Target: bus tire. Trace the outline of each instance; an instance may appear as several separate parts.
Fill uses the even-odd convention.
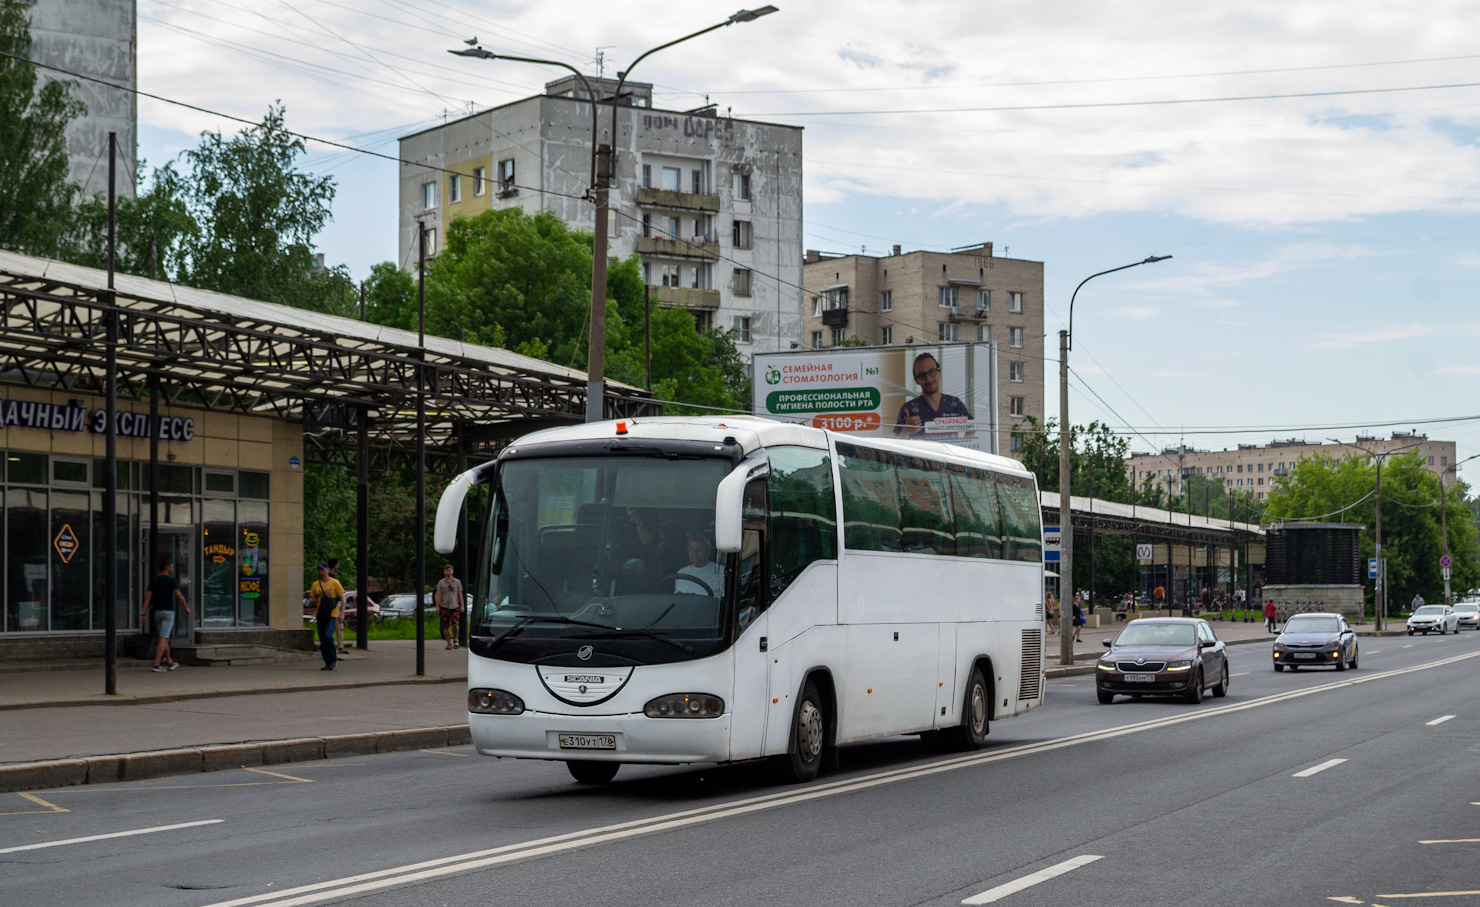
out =
[[[611,782],[620,767],[620,763],[603,761],[579,760],[570,760],[565,763],[570,773],[575,780],[582,784],[599,785]]]
[[[776,761],[782,783],[805,783],[816,779],[822,763],[826,741],[827,718],[825,712],[826,705],[813,681],[809,679],[803,687],[793,719],[788,752]]]
[[[989,732],[990,694],[980,668],[973,668],[966,687],[962,710],[961,722],[958,726],[944,730],[940,733],[952,751],[973,751],[981,749]]]

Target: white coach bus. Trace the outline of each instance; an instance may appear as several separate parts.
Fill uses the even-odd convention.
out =
[[[461,504],[472,485],[492,483],[474,585],[468,697],[472,742],[485,755],[564,761],[581,783],[609,782],[622,763],[730,762],[770,756],[789,779],[810,781],[844,743],[915,733],[941,748],[968,750],[982,746],[991,722],[1042,704],[1043,573],[1040,514],[1034,477],[1013,460],[937,443],[864,438],[756,418],[658,418],[547,429],[519,439],[493,461],[460,475],[443,494],[436,519],[436,549],[451,551]]]

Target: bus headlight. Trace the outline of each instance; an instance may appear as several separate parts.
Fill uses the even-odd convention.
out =
[[[647,717],[658,718],[717,718],[724,712],[724,700],[710,694],[690,693],[676,693],[658,697],[648,702],[644,707],[644,713]]]
[[[520,698],[509,692],[493,689],[470,689],[468,695],[468,709],[470,713],[501,715],[519,715],[525,710],[525,705]]]

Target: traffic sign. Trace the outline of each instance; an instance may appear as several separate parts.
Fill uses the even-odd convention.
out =
[[[1043,530],[1043,555],[1045,562],[1057,562],[1061,560],[1061,534],[1059,526],[1052,526],[1044,525]]]
[[[1373,579],[1377,577],[1377,558],[1368,558],[1368,578]]]
[[[1441,568],[1442,578],[1447,581],[1451,579],[1451,568],[1447,567]]]
[[[1153,546],[1150,544],[1136,544],[1136,556],[1139,561],[1149,561],[1153,559]]]
[[[1451,568],[1453,562],[1451,556],[1447,555],[1443,555],[1440,559],[1440,567],[1446,569]]]

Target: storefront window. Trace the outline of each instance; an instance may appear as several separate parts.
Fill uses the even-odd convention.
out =
[[[91,630],[91,572],[89,568],[91,557],[90,539],[91,521],[90,495],[86,492],[52,491],[50,527],[46,536],[47,552],[51,575],[51,631]]]
[[[47,485],[47,459],[46,455],[11,452],[7,454],[7,482],[13,484]]]
[[[47,544],[47,493],[42,490],[9,488],[5,497],[7,526],[6,565],[7,614],[6,629],[11,632],[44,631],[50,629],[46,605],[48,597]]]
[[[269,500],[269,473],[243,471],[239,475],[239,496],[246,499],[263,500]]]
[[[238,588],[238,624],[245,626],[266,626],[268,622],[268,504],[260,502],[241,502],[238,506],[239,527],[237,548],[239,561]]]
[[[204,571],[202,575],[201,626],[216,628],[232,626],[235,621],[236,585],[235,502],[208,499],[203,502],[205,518],[202,531],[202,549],[204,557]]]

